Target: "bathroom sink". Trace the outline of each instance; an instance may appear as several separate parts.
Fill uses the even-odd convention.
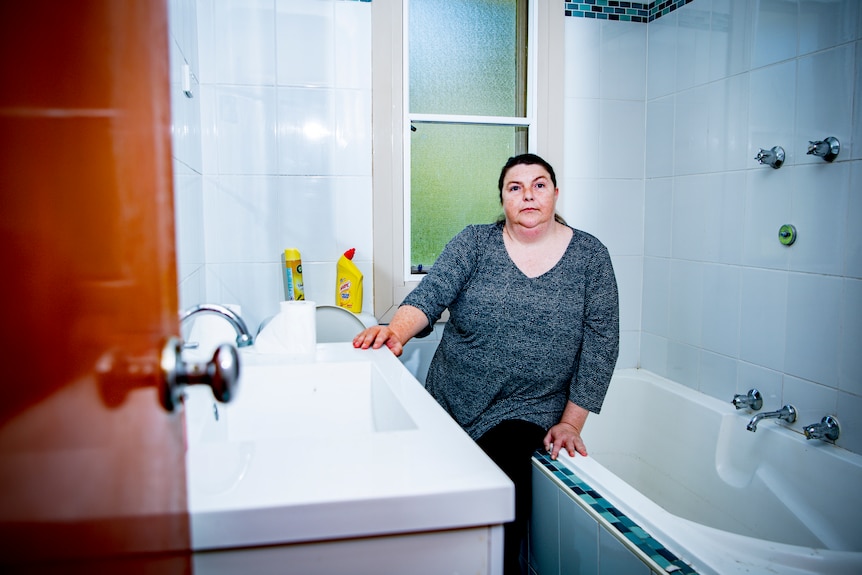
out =
[[[207,386],[190,386],[185,389],[186,457],[187,487],[193,550],[253,547],[458,529],[467,526],[498,525],[513,519],[513,485],[388,349],[355,350],[350,342],[318,344],[313,361],[295,361],[245,348],[240,351],[240,378],[235,398],[227,404],[216,402]]]
[[[384,379],[379,369],[372,362],[345,362],[337,363],[280,364],[243,366],[236,398],[228,404],[215,403],[206,387],[190,387],[187,399],[191,443],[228,442],[255,442],[307,437],[321,437],[345,435],[352,437],[363,434],[414,429],[415,424]],[[202,408],[194,405],[202,402],[213,405]]]

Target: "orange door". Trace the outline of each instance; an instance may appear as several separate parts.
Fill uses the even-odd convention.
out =
[[[98,0],[67,2],[30,0],[0,2],[0,358],[0,572],[135,572],[146,561],[155,562],[159,572],[189,572],[189,525],[185,486],[183,415],[164,412],[158,399],[160,349],[168,336],[178,332],[170,138],[167,12],[166,1]]]

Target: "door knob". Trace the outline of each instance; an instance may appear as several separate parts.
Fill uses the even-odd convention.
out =
[[[211,360],[202,362],[187,362],[182,359],[182,341],[176,337],[170,337],[162,350],[160,366],[162,373],[160,395],[160,402],[167,411],[173,412],[181,400],[182,392],[186,386],[198,384],[210,386],[215,399],[223,403],[229,402],[235,395],[239,379],[239,358],[236,348],[228,344],[222,344],[215,351]]]

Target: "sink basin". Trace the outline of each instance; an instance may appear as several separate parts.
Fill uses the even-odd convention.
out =
[[[189,386],[185,398],[187,491],[193,550],[203,550],[280,545],[407,533],[430,532],[504,523],[513,519],[513,487],[510,481],[434,400],[388,349],[355,350],[350,342],[317,344],[315,361],[301,363],[246,348],[240,351],[240,381],[235,399],[228,404],[216,403],[206,386]]]
[[[352,436],[372,433],[415,429],[416,425],[385,381],[382,372],[371,362],[344,362],[242,366],[238,395],[230,404],[215,404],[205,387],[189,388],[188,413],[196,420],[189,422],[189,443],[224,442],[254,442],[313,436],[347,435]]]

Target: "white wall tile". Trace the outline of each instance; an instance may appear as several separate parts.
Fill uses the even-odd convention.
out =
[[[676,259],[671,260],[669,306],[669,335],[671,340],[693,346],[701,346],[704,301],[703,303],[703,264],[685,260]]]
[[[849,165],[843,161],[828,165],[825,161],[822,165],[807,165],[794,167],[795,184],[792,194],[791,222],[797,227],[798,239],[789,249],[791,270],[840,275],[844,270],[844,250],[849,199]]]
[[[862,421],[857,414],[862,413],[862,396],[839,392],[837,413],[836,415],[840,424],[840,435],[836,444],[855,453],[862,453]]]
[[[659,179],[648,179],[645,184],[644,229],[644,255],[667,257],[671,256],[672,236],[673,194],[674,181],[668,177]]]
[[[639,330],[641,326],[641,303],[643,268],[643,258],[635,256],[616,256],[612,258],[619,293],[620,331],[632,331]]]
[[[655,335],[665,337],[669,336],[670,282],[671,277],[670,270],[670,260],[665,258],[644,257],[642,318],[642,329]]]
[[[751,17],[756,6],[755,2],[740,2],[736,0],[712,0],[711,36],[710,41],[710,80],[726,78],[745,71],[749,69],[754,32],[754,19]]]
[[[862,278],[862,234],[857,233],[855,223],[862,221],[862,162],[852,162],[851,169],[847,216],[845,221],[846,229],[846,240],[844,245],[845,263],[845,275],[856,278]]]
[[[797,28],[798,13],[797,0],[759,0],[756,4],[756,12],[753,16],[755,22],[753,51],[752,56],[752,67],[757,68],[792,58],[797,55]]]
[[[276,118],[276,92],[274,87],[256,86],[239,86],[219,85],[215,91],[216,135],[218,155],[218,169],[220,174],[255,174],[260,175],[277,173]]]
[[[703,315],[701,339],[704,349],[736,359],[739,355],[741,292],[741,272],[739,267],[712,264],[703,267]]]
[[[713,191],[708,187],[709,177],[705,175],[676,178],[673,193],[672,244],[672,253],[674,258],[701,261],[705,259],[705,254],[707,235],[717,233],[712,231],[713,227],[708,225],[705,218],[715,215],[709,213],[708,208]]]
[[[594,99],[600,97],[601,87],[601,35],[602,27],[584,18],[565,18],[565,49],[566,61],[570,63],[565,69],[565,97],[570,98],[581,98]]]
[[[598,236],[602,232],[600,223],[601,215],[599,204],[599,181],[595,179],[587,179],[566,177],[565,186],[561,188],[560,196],[562,204],[560,213],[569,224],[576,228]],[[567,173],[573,173],[567,164]]]
[[[685,175],[705,172],[709,165],[708,150],[709,102],[709,90],[705,85],[676,93],[674,135],[674,165],[675,175]]]
[[[746,362],[738,362],[736,393],[745,394],[752,389],[757,389],[761,394],[764,402],[763,409],[768,410],[778,409],[782,404],[783,376],[781,372]]]
[[[667,377],[668,347],[668,341],[665,337],[657,336],[647,332],[642,332],[641,337],[640,367],[661,376]]]
[[[648,100],[672,94],[675,90],[676,78],[676,36],[677,20],[679,11],[675,11],[652,22],[648,26],[648,38],[647,55],[648,59],[647,92]]]
[[[782,225],[792,222],[791,202],[793,189],[795,182],[792,167],[785,167],[777,170],[764,166],[748,171],[745,194],[743,264],[768,268],[787,269],[789,265],[790,251],[778,241],[778,232]]]
[[[785,375],[783,386],[783,396],[782,405],[788,404],[793,405],[797,412],[797,420],[790,427],[801,432],[805,426],[820,422],[825,415],[835,415],[838,407],[838,393],[836,389],[817,384],[817,383]]]
[[[601,67],[601,97],[605,99],[625,99],[643,101],[646,91],[646,53],[647,27],[637,23],[604,21],[600,23],[601,29],[601,45],[600,49]]]
[[[855,40],[858,33],[857,29],[861,7],[858,0],[799,0],[799,54],[802,55],[828,48],[847,42]]]
[[[280,86],[310,87],[334,87],[336,60],[335,3],[330,0],[310,2],[306,0],[275,0],[276,20],[277,79]],[[303,54],[298,59],[297,54]]]
[[[602,150],[600,145],[599,138],[601,127],[601,114],[595,112],[600,105],[599,101],[579,98],[566,98],[565,102],[564,119],[565,130],[564,135],[564,144],[566,151],[566,168],[565,172],[569,177],[586,178],[596,178],[599,174],[600,158]]]
[[[862,342],[862,281],[851,279],[843,279],[842,301],[840,315],[841,321],[839,342],[840,344],[838,374],[838,386],[840,390],[862,396],[862,353],[860,353],[860,342]]]
[[[796,116],[794,95],[796,88],[796,62],[793,60],[750,72],[749,93],[750,97],[748,110],[749,126],[749,157],[754,157],[761,148],[768,150],[775,146],[783,147],[787,155],[785,164],[793,164],[795,159],[794,130]]]
[[[279,220],[275,177],[259,176],[225,176],[211,177],[205,176],[203,182],[203,196],[207,262],[211,263],[274,262],[283,247],[278,241],[281,224]],[[239,298],[229,302],[246,305],[246,298]],[[224,300],[213,300],[217,302],[228,303]]]
[[[709,94],[707,140],[707,166],[710,171],[741,170],[751,165],[748,142],[748,130],[749,74],[739,74],[732,77],[714,82],[708,86]]]
[[[676,55],[676,91],[683,90],[706,83],[709,79],[710,62],[711,14],[709,1],[690,6],[688,10],[679,10],[677,22]]]
[[[841,310],[843,282],[842,278],[804,273],[790,273],[788,279],[785,366],[784,371],[789,374],[835,388],[838,384],[838,376],[841,322]]]
[[[335,1],[335,87],[366,90],[371,90],[371,72],[372,68],[371,53],[371,37],[372,33],[371,10],[359,2],[353,2]]]
[[[702,349],[699,362],[698,388],[702,393],[723,401],[730,402],[735,393],[737,376],[737,362],[732,358],[704,350]]]
[[[667,370],[666,377],[694,390],[698,390],[698,377],[700,348],[670,340],[667,345]]]
[[[787,324],[788,279],[785,273],[755,268],[743,268],[742,273],[740,341],[740,349],[739,356],[742,360],[778,371],[783,371],[785,360],[785,335]]]
[[[675,100],[674,96],[668,96],[647,102],[646,143],[645,176],[649,178],[673,176],[674,172],[674,151]]]
[[[645,103],[625,100],[603,100],[601,104],[601,126],[599,140],[599,176],[606,178],[635,178],[640,179],[644,178],[645,138]],[[595,135],[593,134],[590,143],[595,147]]]
[[[598,218],[598,226],[595,234],[608,248],[611,255],[643,255],[644,187],[642,180],[605,179],[601,181],[597,198]]]
[[[272,0],[212,0],[212,10],[211,33],[211,47],[213,56],[212,81],[225,84],[254,85],[275,86],[276,76],[276,45],[275,40],[276,26],[275,7]]]

